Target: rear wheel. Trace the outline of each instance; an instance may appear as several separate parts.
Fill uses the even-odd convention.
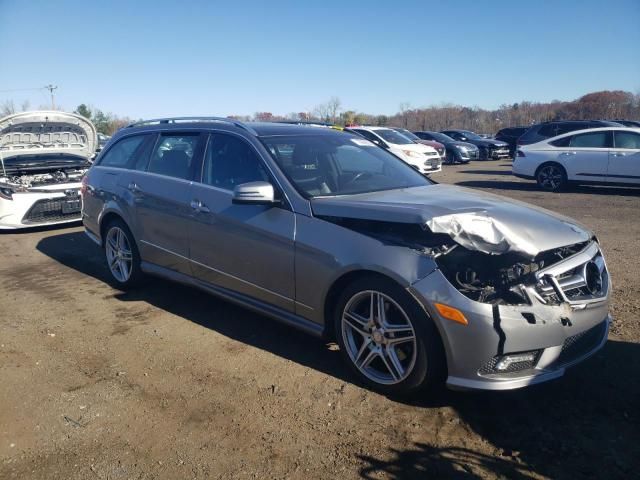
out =
[[[386,394],[408,394],[425,388],[443,379],[444,357],[437,329],[425,312],[405,290],[393,282],[382,277],[361,278],[347,287],[337,303],[335,313],[335,329],[342,356],[359,379],[376,390]]]
[[[536,180],[539,187],[547,191],[558,191],[565,187],[567,183],[567,177],[566,172],[561,165],[554,163],[549,163],[541,166],[536,173]]]
[[[140,266],[140,256],[134,239],[129,229],[123,221],[119,219],[114,219],[107,226],[105,230],[104,245],[105,259],[113,281],[120,288],[124,289],[132,287],[139,283],[143,275]]]

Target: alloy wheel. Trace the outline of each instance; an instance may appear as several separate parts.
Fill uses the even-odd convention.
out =
[[[107,234],[105,246],[107,261],[110,270],[115,279],[122,283],[127,282],[131,276],[133,261],[133,256],[131,247],[127,235],[121,228],[115,226],[110,228]]]
[[[560,168],[554,165],[547,165],[540,170],[538,174],[538,182],[541,187],[546,190],[555,190],[559,189],[562,185],[564,180],[563,173]]]
[[[417,349],[416,334],[412,324],[404,310],[390,297],[378,291],[368,290],[357,293],[347,303],[342,314],[341,323],[342,337],[349,357],[358,370],[369,379],[379,384],[390,385],[396,384],[407,378],[413,370],[416,360]]]

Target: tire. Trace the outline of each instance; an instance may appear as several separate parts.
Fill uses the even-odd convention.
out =
[[[545,191],[559,191],[566,187],[567,183],[567,175],[565,169],[560,164],[554,163],[546,163],[539,167],[535,175],[538,186]]]
[[[455,154],[451,151],[450,151],[446,153],[445,160],[444,164],[452,165],[456,163],[456,158]]]
[[[139,285],[144,275],[140,266],[140,255],[134,238],[131,232],[125,223],[119,219],[114,219],[109,222],[104,231],[104,253],[108,271],[113,284],[122,290],[126,290]]]
[[[407,291],[391,280],[380,276],[371,276],[358,279],[344,289],[335,306],[333,317],[337,341],[344,360],[360,381],[374,390],[387,395],[408,395],[443,384],[446,372],[444,351],[438,331],[433,322]],[[379,300],[383,306],[384,317],[377,316]]]

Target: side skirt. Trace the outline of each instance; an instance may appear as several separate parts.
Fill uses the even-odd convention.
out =
[[[244,307],[255,312],[268,316],[285,324],[309,334],[318,337],[322,337],[324,333],[324,327],[316,323],[270,304],[265,303],[243,294],[204,282],[184,274],[153,264],[146,262],[141,262],[141,269],[146,273],[184,284],[190,286],[196,287],[218,297]]]

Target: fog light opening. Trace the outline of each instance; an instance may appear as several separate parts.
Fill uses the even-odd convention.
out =
[[[510,370],[511,366],[515,366],[518,364],[529,364],[534,366],[538,355],[538,351],[533,351],[527,352],[505,355],[499,359],[495,366],[495,370],[503,372]]]

